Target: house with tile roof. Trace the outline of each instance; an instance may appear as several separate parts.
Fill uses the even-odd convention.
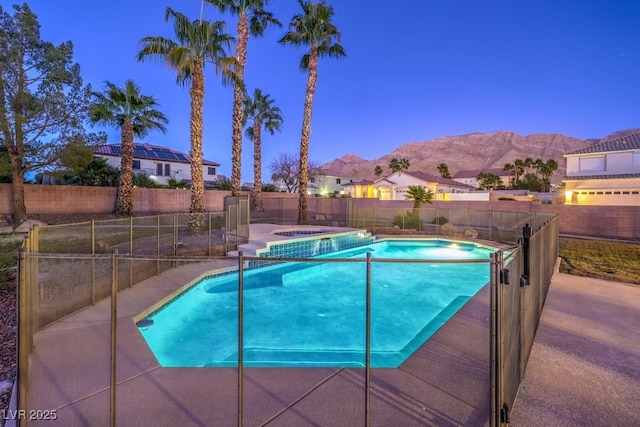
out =
[[[189,154],[165,147],[146,143],[134,143],[133,168],[133,174],[146,174],[157,183],[161,185],[167,185],[170,179],[187,183],[191,183],[191,158]],[[96,157],[104,158],[111,166],[119,168],[121,164],[121,143],[101,145],[94,153]],[[212,187],[219,178],[218,171],[220,164],[203,158],[202,164],[205,186]]]
[[[606,140],[587,147],[564,155],[566,162],[566,175],[564,179],[565,189],[565,204],[586,205],[640,205],[640,131],[619,137]]]
[[[398,171],[386,177],[376,180],[374,184],[376,195],[382,200],[406,200],[405,195],[410,186],[422,186],[432,191],[436,195],[435,200],[442,199],[442,194],[451,193],[460,193],[474,191],[475,187],[449,179],[421,172]]]
[[[515,171],[505,171],[502,169],[497,168],[493,169],[468,170],[458,171],[452,178],[452,180],[478,188],[479,186],[477,177],[481,173],[489,174],[497,176],[501,179],[502,183],[505,187],[509,187],[511,183],[511,179],[515,178]]]

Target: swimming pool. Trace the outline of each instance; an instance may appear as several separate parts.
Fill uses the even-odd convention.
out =
[[[343,262],[323,263],[297,262],[280,264],[244,271],[244,343],[243,358],[245,366],[268,367],[348,367],[365,366],[365,324],[366,264],[362,262]],[[496,249],[469,243],[458,243],[442,240],[391,240],[321,256],[321,258],[365,258],[368,251],[372,254],[371,293],[371,366],[376,367],[397,367],[418,348],[489,281],[489,263],[415,263],[375,262],[375,258],[486,260]],[[150,315],[153,325],[139,329],[163,367],[193,366],[237,366],[238,324],[238,277],[235,273],[213,276],[202,280],[158,311]]]

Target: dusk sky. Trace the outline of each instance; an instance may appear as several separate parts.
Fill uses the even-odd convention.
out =
[[[467,133],[507,130],[524,135],[535,133],[559,133],[579,138],[600,138],[616,131],[640,126],[640,0],[515,0],[503,1],[453,0],[329,0],[335,11],[335,24],[342,33],[341,43],[349,56],[339,60],[328,58],[321,60],[313,113],[310,159],[322,164],[351,152],[369,160],[385,155],[402,144]],[[141,37],[160,35],[173,38],[173,27],[163,20],[166,6],[197,20],[201,6],[200,0],[131,0],[127,1],[33,0],[27,2],[40,19],[42,39],[56,43],[71,40],[84,80],[99,91],[106,79],[119,85],[132,78],[145,94],[156,97],[170,121],[166,135],[153,131],[144,141],[189,152],[189,89],[175,84],[175,72],[155,62],[137,63],[136,58]],[[298,69],[304,50],[276,43],[285,32],[292,16],[302,10],[296,0],[272,0],[268,7],[284,25],[267,31],[263,38],[249,40],[246,82],[251,93],[256,86],[274,97],[285,119],[281,133],[263,138],[263,180],[270,181],[269,162],[279,153],[298,153],[307,74]],[[212,66],[207,67],[203,157],[221,164],[220,173],[231,175],[231,133],[232,87],[223,87]],[[242,180],[252,182],[252,144],[247,139],[243,145]],[[227,32],[235,36],[235,19],[219,15],[212,6],[205,4],[204,19],[228,21]],[[111,142],[119,142],[119,129],[105,129]],[[15,2],[0,0],[6,11]]]

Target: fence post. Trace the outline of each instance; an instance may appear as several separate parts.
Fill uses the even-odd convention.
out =
[[[91,292],[91,305],[95,305],[95,220],[91,220],[91,243],[92,265],[92,271]]]
[[[366,318],[365,335],[366,333],[365,342],[365,426],[370,426],[370,378],[371,356],[371,253],[367,251],[366,260]]]
[[[530,249],[531,227],[527,223],[523,228],[523,242],[522,246],[523,252],[523,273],[521,279],[520,286],[529,285],[530,283]]]
[[[500,403],[502,400],[502,384],[501,371],[502,367],[501,354],[501,333],[502,306],[500,286],[499,280],[501,267],[500,263],[499,252],[495,252],[491,254],[490,269],[490,354],[490,385],[491,389],[490,396],[490,427],[497,427],[501,425],[501,412]]]
[[[111,333],[110,368],[110,415],[111,427],[116,427],[116,383],[117,379],[116,374],[116,369],[117,333],[117,312],[118,274],[118,250],[115,249],[112,255],[112,278],[111,301]]]
[[[17,358],[18,362],[17,379],[18,386],[17,407],[23,413],[28,414],[27,394],[28,388],[28,364],[30,348],[30,338],[33,332],[29,327],[29,314],[27,309],[29,305],[27,275],[26,271],[27,261],[27,248],[23,247],[19,251],[18,268],[18,308],[17,312],[18,318],[18,353]],[[19,426],[26,426],[28,421],[25,417],[20,417],[18,422]]]
[[[238,266],[238,426],[241,427],[243,424],[243,286],[244,260],[243,251],[239,251]]]

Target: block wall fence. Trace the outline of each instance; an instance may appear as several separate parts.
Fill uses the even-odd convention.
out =
[[[552,204],[542,204],[538,202],[516,201],[437,201],[432,205],[425,205],[424,207],[502,211],[511,212],[554,213],[560,214],[560,234],[618,239],[640,240],[640,206],[587,206]],[[25,202],[28,214],[69,214],[73,213],[94,214],[110,213],[114,210],[117,189],[112,187],[93,187],[25,184]],[[188,212],[190,204],[190,190],[180,189],[160,189],[136,188],[133,195],[135,212],[144,213],[161,213]],[[344,212],[348,202],[352,201],[361,207],[391,207],[405,208],[413,206],[411,201],[382,201],[375,199],[339,199],[326,199],[335,208],[338,204],[344,206]],[[205,207],[208,212],[223,212],[224,197],[231,194],[227,191],[206,190],[205,195]],[[0,215],[12,215],[11,184],[0,184]],[[263,193],[264,198],[285,199],[297,199],[297,194],[281,193]]]

